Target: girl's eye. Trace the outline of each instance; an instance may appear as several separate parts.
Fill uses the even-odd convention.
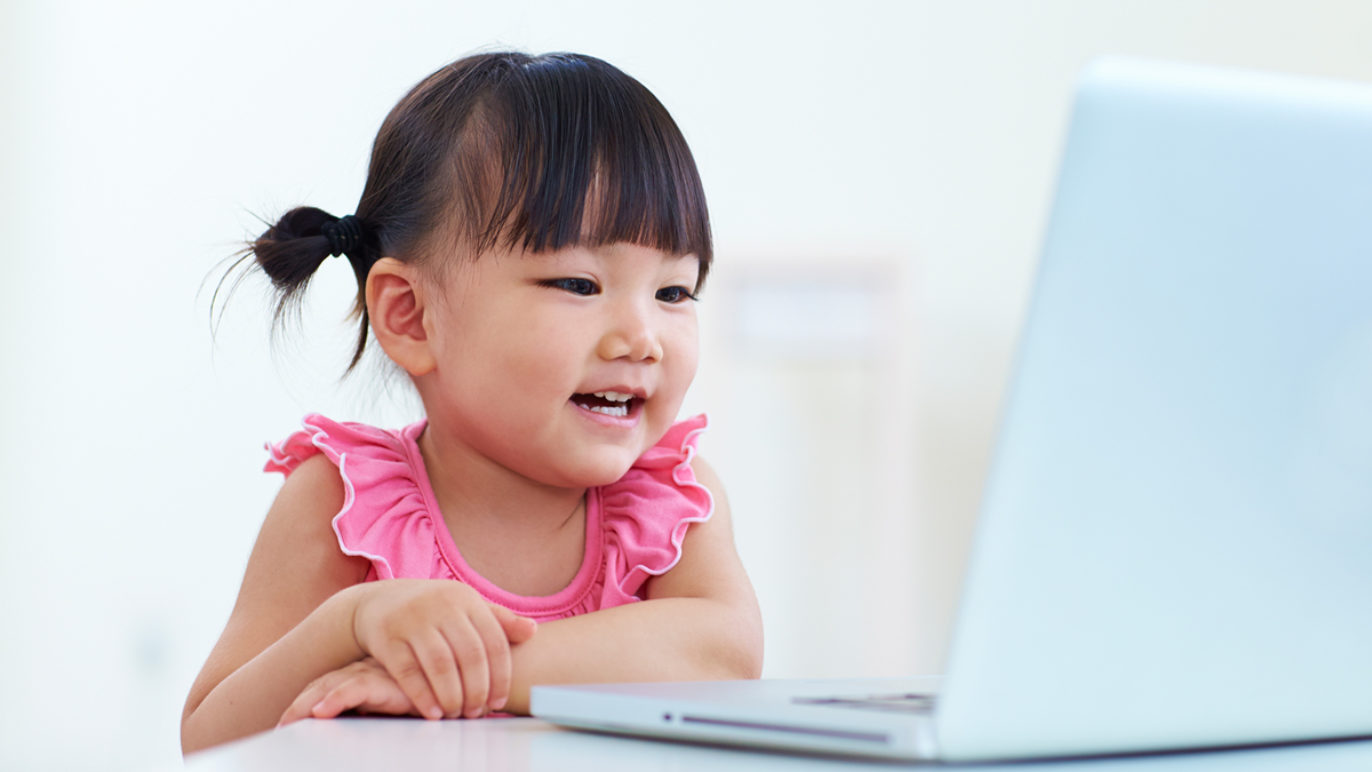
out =
[[[599,288],[593,281],[583,278],[567,277],[539,281],[540,285],[565,291],[576,295],[587,296],[599,293]]]
[[[656,292],[656,299],[662,302],[673,304],[679,303],[689,300],[697,300],[696,296],[684,287],[680,286],[672,286],[660,289]]]

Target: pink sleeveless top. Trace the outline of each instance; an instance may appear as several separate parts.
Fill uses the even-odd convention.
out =
[[[321,452],[338,468],[345,487],[345,500],[332,525],[343,553],[368,559],[371,564],[366,580],[397,578],[442,578],[463,581],[489,601],[539,621],[559,619],[641,600],[647,578],[665,573],[680,560],[683,539],[691,524],[708,520],[714,508],[710,492],[696,481],[690,462],[707,421],[703,414],[677,423],[614,484],[588,490],[586,500],[586,541],[582,566],[569,585],[555,595],[536,597],[515,595],[496,586],[466,565],[441,516],[416,442],[426,423],[422,421],[397,431],[309,415],[303,422],[305,429],[268,448],[271,457],[264,469],[288,475],[303,461]]]

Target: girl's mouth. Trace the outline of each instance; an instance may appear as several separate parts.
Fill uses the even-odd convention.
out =
[[[643,400],[630,394],[611,391],[591,393],[578,393],[571,396],[571,401],[579,407],[590,412],[616,418],[626,418],[636,414],[641,406]]]

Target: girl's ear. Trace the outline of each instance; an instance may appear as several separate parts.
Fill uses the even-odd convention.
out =
[[[417,269],[393,258],[379,259],[369,270],[365,290],[365,299],[372,329],[376,339],[388,356],[413,377],[423,376],[434,369],[435,359],[424,324],[426,309],[424,287],[420,284]]]

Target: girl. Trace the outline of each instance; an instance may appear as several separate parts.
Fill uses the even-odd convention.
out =
[[[279,315],[328,255],[347,257],[358,279],[359,340],[350,370],[371,338],[414,382],[428,419],[395,432],[308,416],[303,430],[272,447],[267,469],[287,476],[257,538],[232,615],[188,696],[182,724],[182,748],[188,752],[304,717],[331,717],[350,710],[441,718],[527,712],[531,684],[577,681],[755,678],[761,667],[761,624],[754,594],[733,546],[727,505],[716,477],[694,452],[704,416],[674,423],[697,361],[696,295],[712,261],[708,217],[696,168],[681,133],[659,102],[639,83],[606,63],[587,56],[498,53],[464,58],[423,80],[394,108],[379,131],[357,213],[340,219],[314,208],[292,209],[249,248],[279,292]]]

